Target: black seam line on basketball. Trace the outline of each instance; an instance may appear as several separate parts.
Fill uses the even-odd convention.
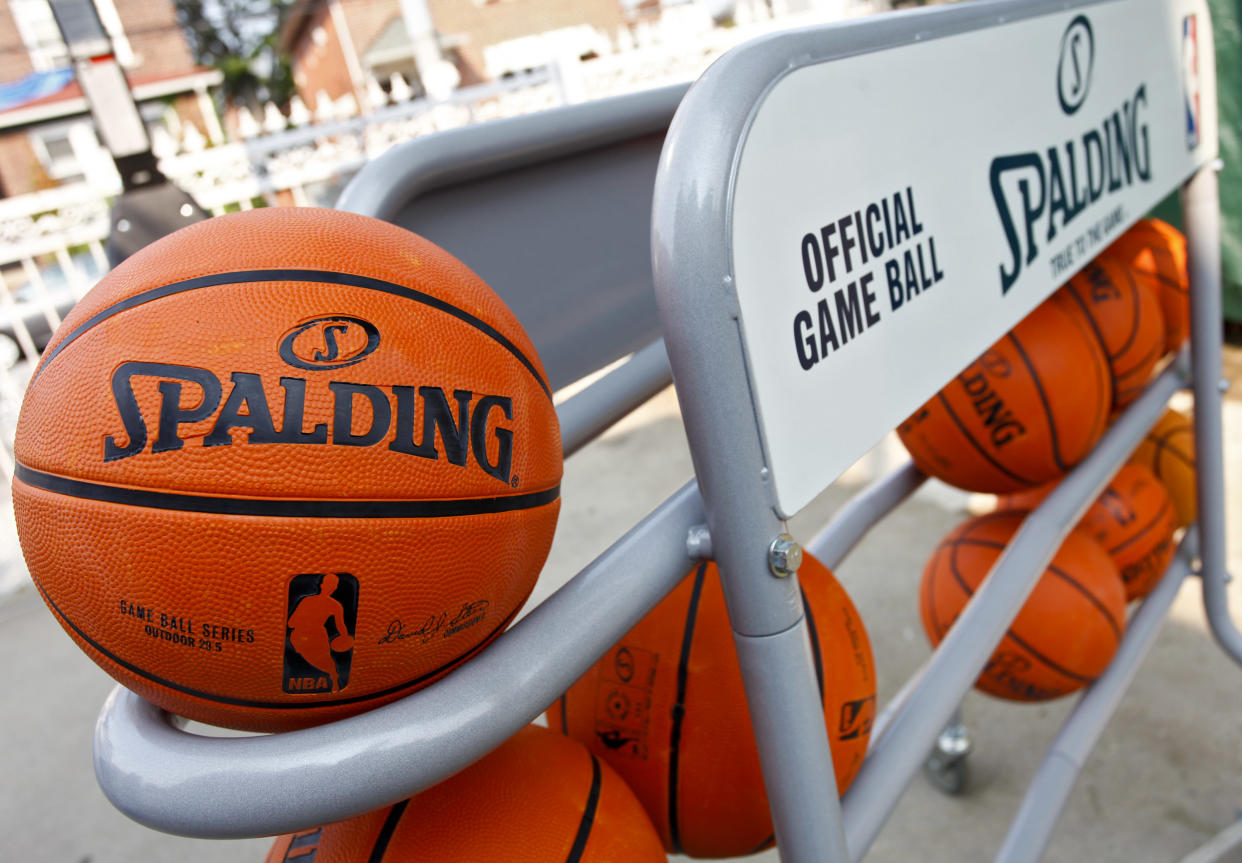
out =
[[[111,486],[44,473],[18,464],[13,475],[28,485],[51,492],[78,498],[148,508],[227,515],[296,518],[438,518],[500,513],[536,508],[553,502],[559,497],[560,485],[541,491],[503,497],[487,498],[409,500],[354,500],[346,499],[302,500],[259,498],[237,498],[195,495]]]
[[[64,348],[102,321],[150,301],[185,292],[204,288],[253,282],[308,282],[341,285],[379,291],[421,303],[457,318],[484,333],[512,354],[534,377],[551,401],[552,390],[534,365],[516,345],[490,324],[443,299],[415,289],[369,276],[321,270],[301,269],[258,269],[221,273],[198,277],[143,291],[102,310],[77,327],[47,354],[36,373],[36,377]]]
[[[937,397],[953,422],[975,451],[979,453],[983,458],[999,471],[1010,478],[1027,485],[1035,485],[1032,481],[1012,471],[994,459],[974,438],[953,410],[948,401],[942,393],[938,393]]]
[[[1122,636],[1122,630],[1121,625],[1099,599],[1070,574],[1056,566],[1049,564],[1046,571],[1059,577],[1071,585],[1087,599],[1101,614],[1105,618],[1119,643]]]
[[[821,652],[819,639],[809,601],[804,590],[798,585],[806,618],[821,705],[824,699],[824,680],[823,659]]]
[[[1141,321],[1141,297],[1138,286],[1131,272],[1126,268],[1122,268],[1121,271],[1129,284],[1132,297],[1132,307],[1131,325],[1127,339],[1118,352],[1118,356],[1124,355],[1133,345],[1138,337]]]
[[[567,703],[567,695],[563,693],[560,697],[559,701],[561,712],[561,730],[564,736],[568,736]]]
[[[1112,394],[1112,400],[1097,402],[1096,415],[1091,425],[1094,435],[1098,437],[1099,432],[1095,432],[1102,423],[1106,424],[1106,409],[1111,407],[1116,398],[1115,376],[1112,365],[1112,356],[1109,352],[1107,343],[1093,316],[1075,291],[1068,291],[1070,296],[1083,312],[1082,316],[1086,321],[1101,349],[1100,355],[1104,361],[1104,367],[1101,371],[1104,381],[1109,387]],[[1019,350],[1022,354],[1046,408],[1054,446],[1053,457],[1061,467],[1059,447],[1056,436],[1056,427],[1039,379],[1031,368],[1023,348],[1019,344]]]
[[[1167,496],[1157,514],[1147,523],[1132,535],[1114,547],[1107,548],[1107,552],[1112,555],[1124,549],[1145,536],[1146,532],[1161,521],[1164,517],[1172,511],[1172,505],[1171,501]]]
[[[1109,611],[1098,599],[1070,574],[1050,563],[1046,570],[1068,582],[1088,600],[1105,618],[1119,641],[1121,637],[1121,629],[1119,624]],[[1004,550],[1006,545],[986,540],[964,537],[954,541],[954,545],[971,545],[993,549]],[[964,589],[971,593],[964,581],[959,578],[959,582]]]
[[[1086,683],[1092,683],[1094,678],[1085,677],[1064,668],[1037,650],[1013,632],[1012,628],[1007,628],[1005,635],[1054,671],[1074,680]],[[969,599],[973,597],[973,590],[968,586],[958,570],[955,554],[950,554],[950,569],[955,578],[966,594]]]
[[[930,566],[929,577],[926,594],[921,600],[925,603],[929,619],[936,634],[937,643],[946,634],[947,628],[941,625],[934,600],[936,577],[939,569],[934,560]],[[933,557],[943,550],[951,552],[951,548],[942,544],[933,551]]]
[[[1008,629],[1005,635],[1049,668],[1058,673],[1070,679],[1087,684],[1093,683],[1096,678],[1079,674],[1062,666],[1038,650],[1012,631],[1012,629]]]
[[[517,608],[475,646],[458,657],[434,670],[416,678],[381,691],[353,697],[328,701],[280,702],[269,702],[234,698],[200,691],[176,683],[149,672],[118,656],[94,640],[64,614],[60,608],[36,582],[36,586],[46,602],[56,615],[94,649],[110,660],[142,678],[181,693],[216,703],[265,709],[312,709],[341,706],[379,699],[418,685],[441,674],[472,657],[490,643],[495,634],[503,630],[517,613]]]
[[[368,863],[380,863],[388,847],[396,828],[408,805],[409,799],[394,804],[389,811],[375,842],[368,858]]]
[[[775,841],[775,834],[771,834],[751,850],[746,852],[744,856],[748,856],[759,853],[760,851],[764,850]]]
[[[1109,352],[1109,348],[1105,338],[1086,303],[1075,290],[1070,290],[1066,292],[1072,301],[1080,308],[1089,327],[1093,333],[1105,356],[1111,362],[1114,356]]]
[[[1174,435],[1182,431],[1189,431],[1194,435],[1191,425],[1183,424],[1167,430],[1153,441],[1156,451],[1153,458],[1154,472],[1158,478],[1162,475],[1159,466],[1162,455],[1167,452],[1190,469],[1195,469],[1194,459],[1188,457],[1181,451],[1172,446],[1171,440]]]
[[[680,840],[677,800],[679,777],[679,752],[681,728],[685,710],[684,706],[688,681],[688,668],[699,602],[706,575],[707,561],[702,561],[695,572],[695,579],[687,609],[686,618],[677,672],[677,683],[676,698],[671,710],[671,725],[668,776],[668,808],[670,841],[676,854],[683,853]]]
[[[1119,387],[1119,381],[1145,370],[1149,372],[1151,367],[1165,352],[1161,343],[1151,347],[1143,356],[1139,358],[1128,368],[1123,371],[1118,371],[1114,379],[1114,385],[1118,388],[1114,396],[1114,401],[1119,401],[1119,394],[1127,394],[1145,389],[1148,382],[1148,375],[1142,376],[1138,382],[1130,385],[1123,390]]]
[[[1068,471],[1069,467],[1064,463],[1060,453],[1056,420],[1039,377],[1024,348],[1016,336],[1011,331],[1007,336],[1018,352],[1024,364],[1027,368],[1042,404],[1049,430],[1052,455],[1057,468],[1063,472]]]
[[[600,763],[594,754],[590,754],[592,769],[592,782],[580,824],[572,846],[566,859],[566,863],[580,863],[594,822],[601,792],[602,774]]]

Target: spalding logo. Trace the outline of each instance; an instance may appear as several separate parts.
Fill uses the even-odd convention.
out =
[[[279,345],[279,355],[284,362],[296,368],[314,371],[340,369],[360,362],[375,351],[380,343],[380,334],[376,326],[360,318],[342,315],[323,316],[300,324],[284,334]]]
[[[515,418],[512,397],[432,384],[382,385],[323,379],[317,376],[280,376],[277,383],[284,399],[270,406],[268,395],[277,391],[270,380],[255,372],[231,371],[227,382],[213,370],[193,366],[139,361],[121,362],[111,375],[111,389],[125,434],[104,436],[103,460],[108,463],[144,453],[150,436],[149,421],[156,421],[157,435],[149,450],[154,454],[182,450],[189,441],[203,447],[280,444],[370,447],[387,442],[387,450],[430,460],[444,459],[463,468],[471,460],[488,475],[516,488],[519,480],[511,475],[515,431],[497,421]],[[377,326],[353,316],[330,315],[299,323],[280,337],[279,356],[290,366],[315,372],[352,366],[375,352],[381,340]],[[135,379],[155,379],[159,408],[145,413],[140,407]],[[306,408],[312,401],[320,405],[329,396],[332,410],[316,416]],[[183,428],[213,420],[210,432]]]

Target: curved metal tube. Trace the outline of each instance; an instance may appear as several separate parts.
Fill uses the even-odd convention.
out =
[[[1219,195],[1216,165],[1200,169],[1182,188],[1182,204],[1186,222],[1191,292],[1191,327],[1190,358],[1194,376],[1197,506],[1205,613],[1215,638],[1225,652],[1242,665],[1242,636],[1230,612],[1227,590],[1227,558],[1224,507],[1226,496],[1223,450],[1221,378],[1222,320]]]
[[[685,83],[499,120],[480,126],[449,130],[398,145],[367,164],[349,183],[334,206],[338,209],[391,221],[415,197],[458,180],[476,179],[530,163],[609,144],[647,132],[656,132],[665,129],[690,84]],[[625,111],[617,111],[617,103],[625,103]],[[626,122],[619,125],[616,118],[625,115]]]
[[[494,748],[539,714],[680,581],[692,563],[686,552],[686,532],[705,518],[697,485],[691,480],[603,554],[475,658],[444,679],[397,702],[354,717],[299,731],[257,737],[209,738],[176,730],[170,716],[118,686],[104,705],[95,730],[95,770],[101,788],[115,806],[136,821],[164,832],[206,838],[242,838],[289,832],[351,817],[401,800],[457,772]]]
[[[557,410],[562,432],[562,446],[565,458],[571,455],[591,440],[670,384],[672,380],[668,359],[663,340],[659,339],[633,354],[626,362],[562,403]]]
[[[806,549],[830,569],[836,568],[875,524],[921,487],[928,477],[910,460],[850,499],[806,545]]]

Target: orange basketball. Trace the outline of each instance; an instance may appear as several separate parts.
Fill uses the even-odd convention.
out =
[[[102,280],[67,317],[49,345],[24,398],[15,445],[14,506],[23,553],[45,601],[79,646],[119,681],[167,710],[208,723],[252,730],[285,730],[340,718],[401,697],[447,672],[501,632],[527,597],[545,558],[559,512],[560,434],[546,378],[528,337],[502,302],[477,276],[441,249],[393,225],[341,211],[283,208],[236,213],[187,227],[136,254]]]
[[[613,770],[578,743],[537,726],[528,726],[487,756],[444,782],[393,806],[327,826],[278,837],[266,857],[266,863],[390,863],[477,863],[484,860],[512,863],[544,863],[566,861],[581,863],[663,863],[666,859],[655,831],[638,801]]]
[[[1151,591],[1165,572],[1175,552],[1173,534],[1177,527],[1175,508],[1167,492],[1151,471],[1141,465],[1127,464],[1121,468],[1079,524],[1079,528],[1096,540],[1111,556],[1125,584],[1127,601],[1143,597]]]
[[[1138,464],[1126,464],[1120,469],[1076,526],[1097,541],[1113,559],[1125,586],[1127,600],[1137,599],[1149,593],[1167,569],[1175,550],[1173,535],[1177,528],[1176,511],[1166,490],[1148,468]],[[1055,486],[1051,485],[999,498],[997,504],[998,510],[1028,511],[1037,507]]]
[[[1080,529],[1074,529],[1064,541],[978,678],[975,687],[994,696],[1019,701],[1042,701],[1068,694],[1094,681],[1107,666],[1117,648],[1125,627],[1125,592],[1117,569],[1103,548]],[[924,570],[919,596],[923,626],[933,647],[940,642],[1020,526],[1025,514],[1009,511],[969,519],[947,535],[935,549]]]
[[[1119,408],[1133,401],[1145,387],[1157,362],[1165,352],[1165,325],[1158,298],[1146,285],[1140,283],[1128,268],[1108,258],[1102,257],[1090,262],[1062,288],[1085,312],[1099,338],[1112,374],[1113,408]]]
[[[1113,258],[1129,267],[1141,283],[1146,284],[1158,298],[1163,313],[1165,325],[1165,351],[1178,350],[1189,335],[1189,285],[1186,242],[1183,233],[1160,219],[1144,219],[1136,223],[1102,253],[1103,257]]]
[[[1165,487],[1176,509],[1178,526],[1185,526],[1195,521],[1197,512],[1196,465],[1193,419],[1185,414],[1170,408],[1152,428],[1130,457],[1130,462],[1148,467]]]
[[[1085,457],[1106,427],[1112,396],[1110,368],[1087,316],[1068,294],[1059,291],[1049,298],[902,423],[897,432],[919,469],[957,487],[977,492],[1004,493],[1035,486],[1061,476]]]
[[[613,766],[640,798],[669,851],[700,857],[728,857],[752,853],[773,842],[773,830],[733,637],[715,564],[703,563],[580,679],[549,712],[549,726],[576,738]],[[874,665],[866,630],[847,594],[827,569],[806,554],[799,572],[839,792],[847,789],[865,754],[875,707]]]

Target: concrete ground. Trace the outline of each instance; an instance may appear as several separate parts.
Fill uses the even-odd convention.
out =
[[[1050,861],[1176,861],[1242,815],[1242,672],[1206,636],[1197,582],[1188,580],[1141,673],[1082,773],[1046,859]],[[211,842],[167,836],[141,827],[114,810],[96,787],[91,766],[91,726],[113,682],[72,645],[28,586],[0,605],[0,655],[4,656],[0,721],[6,740],[0,751],[0,862],[117,863],[139,860],[199,863],[262,861],[269,840]],[[951,862],[991,859],[1047,745],[1073,703],[1072,698],[1041,705],[1014,705],[972,693],[963,708],[977,745],[970,761],[973,783],[967,795],[949,799],[916,777],[867,860]],[[687,479],[692,472],[674,396],[669,390],[566,463],[564,507],[554,547],[536,596],[545,596]],[[931,482],[864,541],[837,572],[866,621],[874,650],[882,705],[929,654],[917,612],[917,591],[924,560],[938,539],[964,517],[967,497]],[[1228,476],[1235,484],[1228,517],[1232,571],[1242,572],[1242,500],[1236,487],[1242,462],[1242,402],[1226,402]],[[857,472],[831,489],[793,522],[794,535],[806,539],[856,485]],[[14,559],[15,539],[0,533],[0,558]],[[1235,584],[1232,607],[1242,620],[1242,598]],[[895,459],[891,444],[868,463]],[[773,852],[754,860],[777,860]]]

